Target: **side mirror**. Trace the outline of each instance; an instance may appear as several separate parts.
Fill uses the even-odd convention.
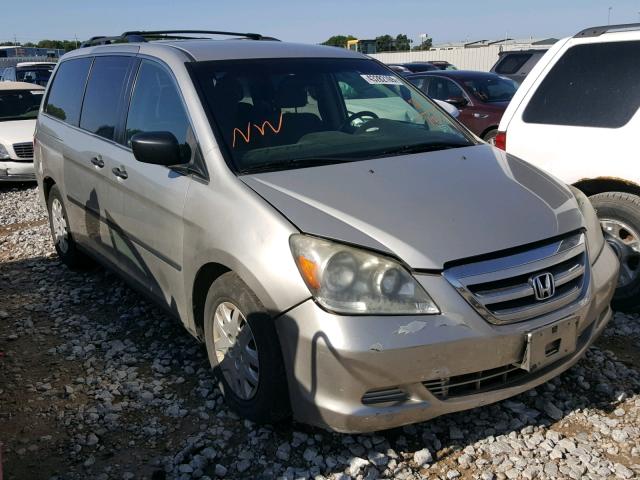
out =
[[[468,105],[468,103],[469,103],[467,99],[463,97],[454,97],[444,100],[448,103],[454,106],[459,109],[464,107]]]
[[[181,154],[181,148],[175,136],[169,132],[161,131],[159,132],[145,132],[135,134],[131,139],[131,145],[134,156],[139,162],[166,166],[167,167],[186,163]]]

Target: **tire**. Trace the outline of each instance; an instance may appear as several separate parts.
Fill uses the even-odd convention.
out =
[[[62,196],[56,184],[51,187],[47,201],[50,228],[55,249],[61,261],[71,269],[76,270],[80,270],[85,269],[94,265],[93,261],[87,256],[79,250],[70,231],[68,217]]]
[[[495,137],[497,136],[498,130],[496,129],[492,129],[485,133],[484,137],[483,135],[483,140],[488,143],[492,145],[495,145]]]
[[[619,283],[611,303],[615,309],[626,312],[635,312],[640,311],[640,196],[619,192],[606,192],[589,197],[605,230],[605,237],[618,256],[621,262],[621,273]]]
[[[207,353],[219,386],[228,405],[241,416],[257,423],[276,423],[290,416],[290,406],[286,375],[279,340],[272,319],[257,297],[235,272],[229,272],[220,276],[211,286],[207,295],[204,310],[204,328]],[[236,320],[241,329],[227,328],[236,337],[231,340],[226,336],[222,341],[220,321],[232,307],[237,308],[232,312],[238,312]],[[251,371],[239,380],[238,371],[248,372],[247,367]],[[218,338],[218,355],[216,351],[216,338]],[[257,356],[258,368],[253,363]],[[227,325],[234,326],[232,319]],[[228,348],[223,358],[224,347]]]

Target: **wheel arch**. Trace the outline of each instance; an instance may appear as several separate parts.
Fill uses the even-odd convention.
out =
[[[573,185],[589,197],[600,193],[611,192],[621,192],[640,196],[640,185],[624,179],[615,177],[599,177],[591,179],[582,179],[575,183]]]
[[[220,276],[232,270],[228,267],[220,263],[210,262],[201,266],[197,272],[193,282],[192,295],[192,307],[194,324],[199,338],[204,338],[204,310],[206,298],[210,287]]]
[[[42,181],[43,185],[43,193],[45,202],[48,202],[49,194],[51,190],[51,189],[56,183],[53,179],[53,178],[49,176],[45,176]]]

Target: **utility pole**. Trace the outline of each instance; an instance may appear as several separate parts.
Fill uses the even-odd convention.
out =
[[[608,23],[606,24],[610,25],[611,23],[611,13],[614,7],[610,6],[608,8]]]
[[[18,46],[17,38],[15,34],[14,35],[14,46]]]
[[[75,36],[75,47],[77,50],[78,46],[78,38],[76,34]]]

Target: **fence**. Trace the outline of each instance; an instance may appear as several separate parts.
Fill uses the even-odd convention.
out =
[[[499,58],[499,52],[507,50],[519,50],[523,47],[513,47],[501,45],[490,45],[488,46],[473,48],[460,48],[448,50],[439,50],[403,52],[394,52],[371,54],[370,56],[388,64],[393,63],[405,63],[417,61],[429,61],[438,60],[447,61],[455,66],[459,69],[483,71],[489,71]]]

